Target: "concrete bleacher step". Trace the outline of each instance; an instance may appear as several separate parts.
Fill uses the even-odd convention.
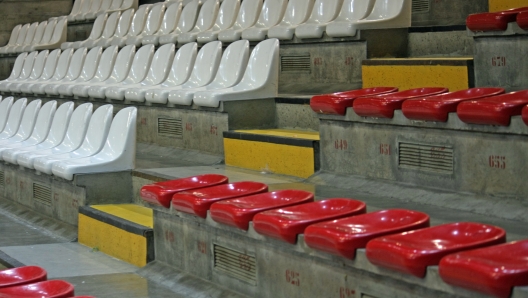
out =
[[[224,143],[225,161],[226,165],[265,172],[287,175],[304,178],[307,178],[315,173],[319,168],[319,133],[310,131],[279,129],[268,129],[266,130],[237,130],[224,132]]]
[[[457,91],[474,87],[474,73],[473,58],[469,57],[442,57],[440,58],[401,58],[379,59],[367,59],[362,62],[362,73],[363,87],[390,86],[398,87],[400,90],[404,90],[422,87],[447,87],[451,91]]]
[[[84,206],[79,209],[78,237],[80,243],[97,250],[137,266],[142,267],[154,259],[153,224],[153,214],[151,209],[131,204],[115,204],[111,205],[100,205]]]

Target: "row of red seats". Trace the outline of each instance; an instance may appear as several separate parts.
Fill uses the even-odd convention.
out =
[[[71,284],[63,280],[47,280],[47,273],[45,269],[37,266],[25,266],[3,270],[0,271],[0,297],[5,298],[21,298],[19,297],[29,298],[96,298],[92,296],[74,296],[74,286]]]
[[[492,31],[505,31],[507,28],[509,23],[513,22],[517,22],[518,26],[524,30],[528,30],[528,7],[517,8],[498,12],[486,13],[470,14],[466,20],[466,24],[469,30],[477,32]]]
[[[209,174],[146,185],[141,190],[141,196],[146,202],[159,205],[206,218],[208,210],[212,220],[247,231],[251,220],[256,233],[295,244],[299,234],[303,234],[306,244],[315,249],[353,259],[357,249],[366,248],[366,256],[373,264],[424,278],[428,266],[439,265],[440,276],[447,283],[468,288],[499,297],[509,297],[512,287],[528,285],[528,240],[504,244],[507,235],[503,229],[490,225],[468,222],[455,223],[429,227],[429,215],[420,212],[400,209],[393,209],[367,213],[365,202],[349,199],[332,199],[314,202],[314,194],[299,190],[282,190],[269,193],[266,185],[258,182],[239,182],[228,184],[228,178],[221,175]]]
[[[509,126],[511,117],[521,115],[524,122],[528,126],[528,90],[513,92],[504,94],[505,90],[501,88],[475,88],[447,93],[448,89],[444,88],[420,88],[397,92],[397,88],[389,87],[376,87],[322,95],[312,97],[310,104],[312,109],[317,113],[328,114],[345,115],[347,107],[353,107],[355,113],[362,117],[393,118],[395,110],[401,110],[406,118],[413,120],[444,122],[448,121],[448,114],[456,112],[460,120],[469,124],[476,124]]]

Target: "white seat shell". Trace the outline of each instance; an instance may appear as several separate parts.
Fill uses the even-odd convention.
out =
[[[240,39],[243,30],[253,26],[256,22],[261,11],[263,7],[263,0],[243,0],[237,19],[234,24],[230,29],[223,30],[218,33],[218,40],[226,42],[231,42]],[[272,3],[267,0],[266,3]]]
[[[1,102],[0,103],[0,131],[3,131],[7,122],[10,111],[14,101],[14,99],[11,95],[10,97],[3,98]]]
[[[168,34],[173,31],[176,27],[180,18],[182,12],[183,6],[182,2],[168,2],[167,5],[168,6],[165,11],[159,30],[155,34],[143,36],[142,43],[144,45],[148,44],[152,44],[157,45],[159,42],[159,38],[160,36]]]
[[[73,48],[76,49],[83,47],[89,42],[92,42],[100,38],[103,32],[108,16],[107,14],[102,14],[96,18],[93,24],[90,34],[86,40],[73,42],[66,42],[61,44],[61,49]]]
[[[307,21],[311,14],[314,7],[315,0],[289,0],[283,20],[277,25],[269,29],[267,34],[269,38],[277,38],[280,40],[289,40],[293,39],[296,27],[303,23]]]
[[[86,54],[86,49],[82,48],[77,50],[69,49],[64,50],[61,55],[57,64],[57,67],[54,74],[52,78],[48,80],[33,84],[31,87],[31,93],[36,94],[45,94],[45,89],[46,85],[51,84],[58,82],[62,80],[66,77],[71,77],[79,74]]]
[[[37,50],[54,49],[59,48],[61,44],[65,42],[67,37],[67,31],[68,23],[67,19],[64,17],[58,19],[56,24],[54,28],[53,34],[49,42],[45,43],[40,43],[40,44],[33,47],[33,50]]]
[[[100,7],[102,3],[102,0],[91,0],[89,10],[84,13],[79,14],[75,17],[76,21],[83,21],[93,19],[92,15],[95,15],[96,12],[98,12]],[[90,18],[88,17],[89,15],[90,17]]]
[[[0,81],[0,91],[9,91],[8,87],[10,83],[17,80],[21,74],[25,63],[25,60],[28,55],[28,53],[22,53],[17,56],[17,57],[13,66],[13,68],[8,78],[2,81]]]
[[[198,34],[204,31],[211,29],[214,24],[219,11],[220,4],[219,0],[207,0],[202,6],[198,15],[196,23],[193,29],[188,32],[183,32],[178,35],[177,41],[179,44],[183,44],[196,41],[196,38]]]
[[[110,45],[117,45],[120,47],[124,47],[128,38],[134,37],[138,36],[142,32],[146,22],[147,17],[153,5],[141,5],[138,9],[134,14],[133,18],[127,33],[125,36],[121,37],[114,36],[114,37],[110,43]]]
[[[154,34],[159,29],[166,7],[165,3],[161,2],[161,3],[153,5],[146,19],[145,24],[141,33],[136,36],[127,37],[126,42],[127,45],[133,44],[137,47],[141,46],[142,42],[142,39],[146,36]]]
[[[184,6],[177,24],[174,30],[168,34],[159,36],[158,43],[161,45],[169,43],[176,43],[178,38],[179,34],[183,33],[188,32],[193,29],[195,24],[201,7],[204,2],[201,0],[193,0]]]
[[[260,41],[265,39],[267,35],[267,31],[272,27],[278,24],[282,19],[284,15],[288,2],[287,0],[267,0],[264,4],[261,12],[257,21],[254,26],[246,29],[242,32],[241,38],[253,41]]]
[[[21,122],[22,115],[27,104],[27,98],[20,98],[12,104],[11,108],[7,117],[7,121],[3,129],[0,133],[0,140],[7,139],[15,135]]]
[[[45,62],[41,71],[38,65],[34,65],[32,72],[29,78],[21,82],[13,83],[9,86],[9,91],[16,93],[21,93],[23,92],[30,93],[30,88],[34,83],[50,79],[53,75],[61,53],[62,53],[60,49],[57,49],[48,54],[45,58]],[[36,61],[39,62],[39,60]]]
[[[7,44],[5,46],[1,47],[0,48],[0,54],[5,52],[6,49],[15,45],[18,38],[19,32],[22,26],[20,23],[19,25],[17,25],[12,29],[10,37]]]
[[[14,49],[18,46],[23,45],[28,30],[31,24],[27,23],[29,24],[26,24],[22,25],[18,33],[16,41],[13,44],[4,46],[5,47],[0,48],[0,53],[5,54],[14,52]]]
[[[218,32],[231,28],[234,24],[236,20],[241,7],[240,0],[224,0],[220,6],[218,14],[215,22],[212,28],[206,31],[197,34],[196,39],[199,43],[205,43],[217,40]]]
[[[20,121],[20,124],[15,134],[11,137],[6,139],[0,140],[0,146],[5,145],[21,142],[25,140],[30,137],[35,126],[36,120],[40,109],[43,102],[39,99],[30,102],[25,108]]]

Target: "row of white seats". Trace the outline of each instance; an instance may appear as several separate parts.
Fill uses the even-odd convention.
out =
[[[137,9],[138,5],[138,0],[75,0],[71,11],[67,18],[70,22],[91,20],[95,19],[98,15],[106,13],[111,13],[119,11],[123,11],[129,9]]]
[[[66,18],[54,18],[39,23],[37,22],[30,24],[18,25],[14,27],[11,33],[10,38],[6,46],[0,48],[0,54],[7,54],[24,52],[47,49],[53,49],[57,48],[66,41],[67,35],[67,25],[68,23]]]
[[[222,43],[217,41],[206,44],[198,51],[197,43],[188,43],[177,50],[174,44],[168,44],[161,47],[156,51],[154,45],[147,45],[138,49],[133,45],[126,46],[119,51],[117,46],[111,46],[103,51],[100,46],[89,50],[85,48],[60,50],[36,52],[18,57],[10,77],[0,83],[0,92],[21,93],[40,95],[85,97],[132,102],[142,102],[163,104],[188,105],[195,104],[199,106],[218,107],[221,101],[227,101],[272,98],[277,96],[278,90],[279,62],[279,43],[277,39],[269,39],[259,43],[249,55],[249,41],[243,40],[231,43],[222,54]]]
[[[22,98],[15,101],[12,96],[4,99],[0,102],[0,160],[44,173],[72,180],[75,174],[111,172],[130,170],[134,168],[135,160],[136,126],[137,109],[133,107],[125,108],[118,112],[112,121],[113,105],[103,105],[92,114],[93,106],[90,102],[79,105],[75,110],[73,102],[67,102],[57,107],[57,101],[49,101],[43,105],[40,99],[34,100],[28,103],[26,98]]]
[[[142,5],[136,12],[128,11],[97,17],[91,33],[86,41],[62,44],[61,49],[72,48],[118,45],[120,47],[127,45],[145,45],[149,44],[160,45],[171,43],[183,44],[193,42],[205,43],[217,40],[224,42],[231,42],[241,39],[259,41],[269,38],[277,38],[283,40],[291,40],[295,36],[302,39],[323,37],[324,32],[333,37],[355,36],[358,29],[372,29],[406,27],[411,26],[411,0],[262,0],[225,0],[220,4],[220,0],[193,0],[183,7],[182,2],[162,2],[152,5]]]

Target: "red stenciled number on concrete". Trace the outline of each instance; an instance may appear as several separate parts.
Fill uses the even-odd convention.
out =
[[[347,150],[348,148],[348,142],[346,140],[338,139],[339,140],[335,140],[334,145],[335,149],[338,150]]]
[[[499,156],[491,155],[493,156],[489,156],[489,167],[493,168],[502,169],[506,169],[506,157],[504,156]]]
[[[492,57],[492,61],[491,62],[492,66],[497,67],[502,67],[506,66],[506,57],[498,56],[496,57]]]
[[[323,59],[320,57],[316,57],[315,59],[314,57],[314,62],[313,62],[315,66],[319,66],[323,65]]]
[[[193,129],[192,123],[186,123],[185,128],[186,131],[192,131]]]
[[[53,198],[55,203],[58,203],[60,198],[59,194],[55,193],[54,195],[53,193]]]
[[[252,267],[251,263],[250,262],[250,257],[247,255],[243,254],[239,254],[238,257],[239,267],[243,270],[247,271],[251,271]]]
[[[140,123],[141,121],[141,125],[146,125],[147,123],[147,119],[145,118],[141,118]]]
[[[355,290],[349,289],[350,288],[341,287],[339,291],[340,296],[338,297],[342,298],[346,298],[353,297],[355,296]]]
[[[175,239],[174,234],[172,231],[165,231],[165,239],[166,241],[171,243],[174,242]]]
[[[11,185],[12,183],[12,179],[10,177],[6,177],[5,179],[5,183],[8,185]]]
[[[206,254],[207,252],[207,246],[206,242],[202,241],[197,241],[197,247],[199,252],[203,254]]]
[[[78,209],[79,204],[78,199],[73,199],[71,203],[71,207],[74,209]]]
[[[211,135],[218,135],[218,128],[217,126],[211,125],[210,132]]]
[[[380,155],[391,155],[391,146],[388,144],[380,144],[379,149]]]
[[[355,57],[345,57],[345,65],[349,66],[353,64],[354,58]]]
[[[19,187],[20,189],[24,189],[26,184],[26,183],[22,181],[19,182]]]
[[[286,275],[286,281],[290,284],[297,286],[300,286],[300,274],[297,272],[288,269],[285,273]]]

